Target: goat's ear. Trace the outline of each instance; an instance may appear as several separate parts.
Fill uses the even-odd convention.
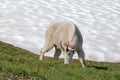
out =
[[[72,50],[74,50],[72,45],[67,45],[67,51]]]

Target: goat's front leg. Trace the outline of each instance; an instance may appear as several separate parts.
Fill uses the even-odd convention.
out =
[[[58,59],[61,54],[61,50],[55,47],[55,51],[54,58],[55,60],[59,60]]]
[[[79,60],[81,63],[83,68],[85,68],[85,55],[83,49],[81,48],[78,52],[77,50]]]

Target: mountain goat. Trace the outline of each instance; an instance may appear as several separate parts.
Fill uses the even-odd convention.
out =
[[[75,24],[73,22],[69,21],[53,21],[48,27],[46,31],[45,38],[45,42],[44,46],[40,51],[40,55],[39,59],[42,60],[43,60],[44,54],[45,53],[52,49],[54,46],[55,48],[55,50],[54,59],[58,60],[59,55],[60,57],[61,51],[63,51],[64,55],[64,63],[67,64],[71,63],[72,61],[73,56],[74,52],[77,52],[78,56],[79,59],[82,65],[82,67],[85,67],[85,55],[82,47],[83,41],[81,34],[79,30]]]

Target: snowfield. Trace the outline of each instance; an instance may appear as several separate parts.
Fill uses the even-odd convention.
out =
[[[114,62],[120,62],[120,0],[0,0],[0,40],[14,45],[31,51],[37,54],[44,43],[44,39],[45,35],[44,35],[47,25],[53,20],[64,20],[64,19],[73,21],[79,28],[83,36],[84,42],[84,50],[86,54],[86,59],[91,60],[97,61]],[[47,56],[53,56],[54,52],[54,50],[51,51],[45,54]],[[77,55],[75,55],[74,58],[77,58]],[[60,56],[63,57],[63,55]]]

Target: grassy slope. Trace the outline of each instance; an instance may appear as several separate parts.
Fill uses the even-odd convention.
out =
[[[120,80],[120,64],[117,64],[97,62],[88,61],[86,62],[88,67],[84,69],[81,66],[77,60],[74,60],[72,64],[68,65],[63,64],[63,60],[55,61],[54,62],[53,58],[46,57],[45,60],[41,61],[38,60],[38,55],[34,54],[30,52],[13,46],[2,42],[0,42],[0,80],[19,80],[21,77],[21,80]]]

